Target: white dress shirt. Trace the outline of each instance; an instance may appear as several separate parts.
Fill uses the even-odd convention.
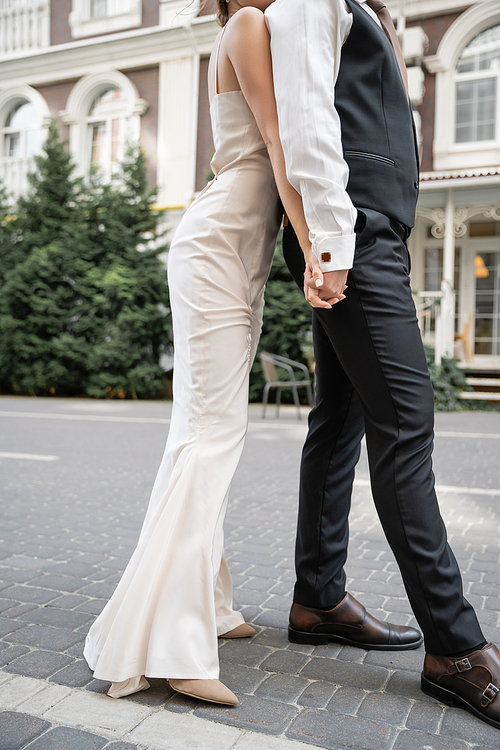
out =
[[[266,19],[271,38],[274,82],[281,138],[289,182],[301,194],[312,247],[324,272],[352,268],[355,245],[354,225],[357,213],[346,191],[348,179],[348,167],[343,157],[339,116],[334,105],[334,89],[340,66],[341,49],[351,30],[352,16],[344,0],[275,0],[266,11]],[[379,23],[376,13],[364,3],[359,4]],[[328,263],[321,260],[323,253],[329,253],[331,259]]]

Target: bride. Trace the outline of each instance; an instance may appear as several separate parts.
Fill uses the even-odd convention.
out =
[[[219,679],[217,638],[248,637],[256,632],[233,607],[231,578],[223,552],[223,525],[230,485],[242,451],[247,425],[248,379],[261,331],[264,287],[272,260],[281,213],[277,188],[311,268],[318,261],[312,256],[300,197],[287,182],[275,107],[269,39],[263,13],[273,0],[217,0],[220,31],[209,64],[209,96],[215,151],[211,166],[215,176],[185,213],[171,243],[168,266],[175,348],[172,421],[165,450],[136,549],[114,593],[87,636],[84,655],[96,678],[112,682],[108,695],[117,698],[149,687],[146,677],[167,678],[174,690],[200,699],[228,705],[237,705],[237,698]],[[314,305],[330,307],[318,297]]]

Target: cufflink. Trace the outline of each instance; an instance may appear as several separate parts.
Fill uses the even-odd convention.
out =
[[[321,255],[321,262],[326,263],[332,262],[331,261],[331,253],[329,252],[322,252]]]

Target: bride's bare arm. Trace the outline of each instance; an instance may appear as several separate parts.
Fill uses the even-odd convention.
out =
[[[303,252],[309,273],[323,282],[323,278],[316,256],[312,253],[308,227],[305,219],[301,197],[288,181],[286,174],[285,160],[279,134],[278,119],[273,84],[270,39],[263,13],[256,8],[247,7],[239,10],[232,20],[225,36],[225,49],[235,72],[243,94],[255,118],[269,154],[278,190],[286,212],[296,233]],[[330,304],[321,299],[316,290],[306,286],[305,291],[306,297],[312,305],[329,308]]]

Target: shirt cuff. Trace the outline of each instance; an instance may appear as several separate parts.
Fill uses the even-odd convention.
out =
[[[324,237],[321,240],[313,239],[312,250],[318,259],[321,271],[325,273],[338,270],[346,270],[352,268],[354,258],[356,234]]]

